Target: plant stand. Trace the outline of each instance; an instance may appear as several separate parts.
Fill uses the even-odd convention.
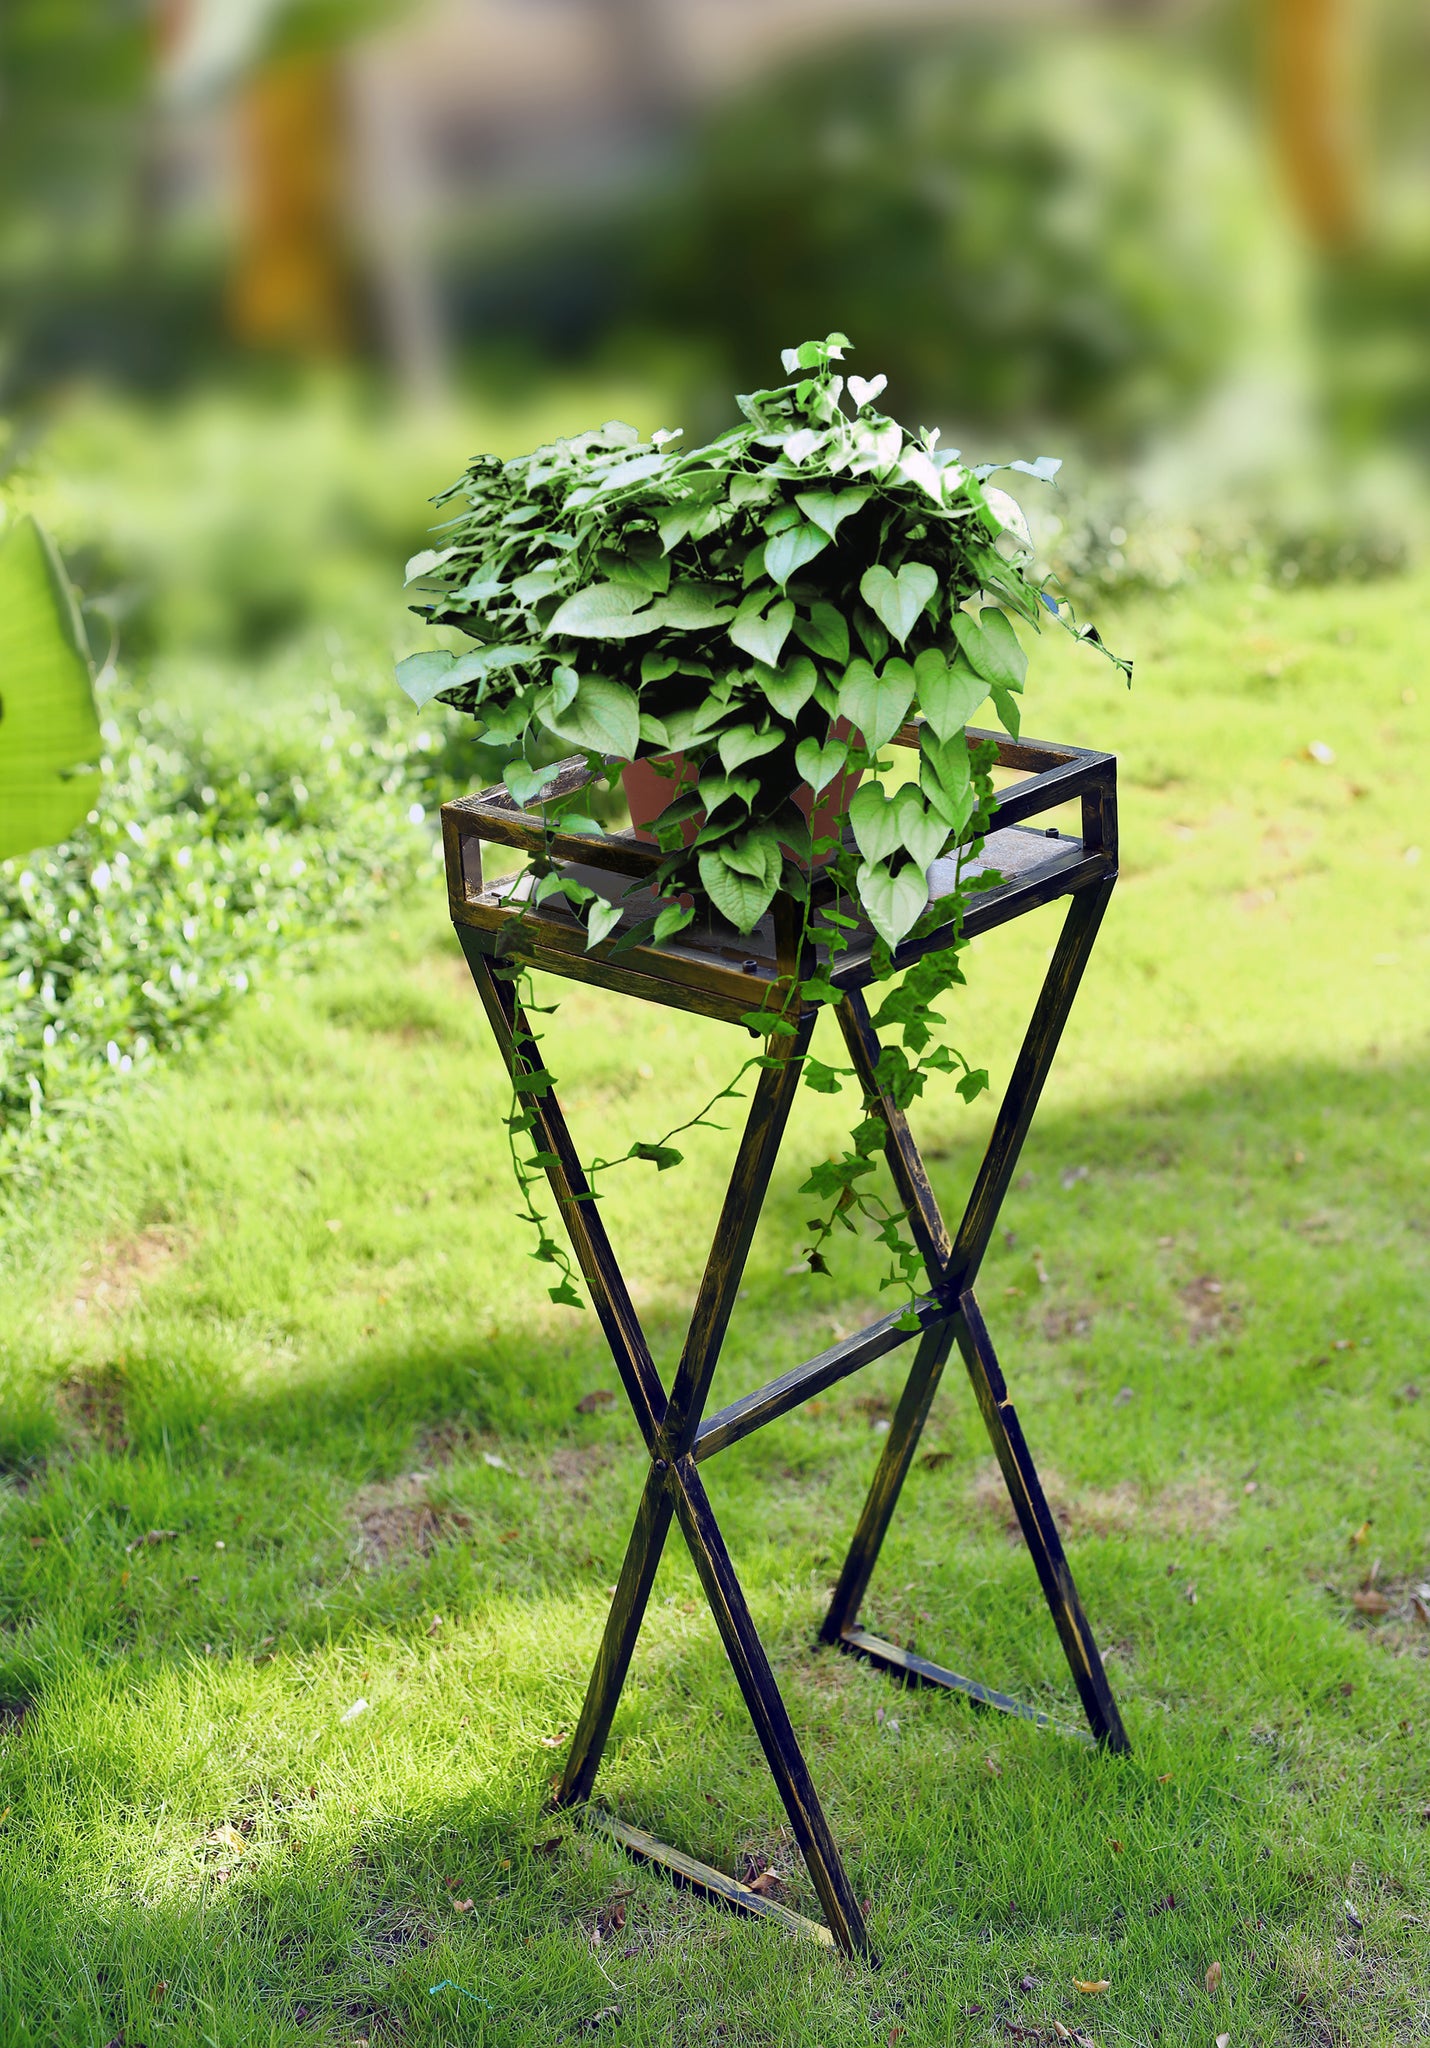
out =
[[[839,1023],[860,1082],[887,1122],[887,1161],[929,1281],[910,1332],[890,1313],[741,1399],[706,1415],[711,1383],[820,1005],[791,1006],[795,1035],[768,1041],[779,1063],[761,1070],[679,1363],[668,1391],[658,1372],[554,1094],[537,1097],[537,1132],[554,1192],[650,1459],[641,1501],[556,1804],[588,1802],[672,1519],[678,1521],[827,1920],[823,1927],[605,1813],[591,1816],[628,1849],[714,1897],[872,1961],[869,1936],[702,1482],[704,1462],[857,1370],[916,1338],[913,1362],[819,1639],[865,1657],[907,1682],[949,1688],[978,1705],[1054,1727],[1046,1714],[873,1635],[858,1624],[861,1604],[952,1346],[958,1344],[1091,1730],[1062,1730],[1120,1753],[1129,1743],[973,1288],[1117,875],[1115,758],[1107,755],[978,733],[998,742],[998,766],[1023,776],[1002,791],[980,864],[1002,878],[968,903],[962,931],[975,937],[1053,899],[1068,898],[1067,916],[959,1227],[946,1228],[906,1119],[876,1082],[879,1047],[863,992],[871,980],[872,934],[856,940],[833,969]],[[782,903],[753,935],[696,923],[662,946],[615,950],[620,932],[588,953],[583,929],[552,899],[532,910],[510,876],[483,884],[481,842],[547,851],[628,908],[630,926],[649,913],[650,890],[623,897],[627,884],[652,874],[661,854],[632,835],[551,834],[499,789],[442,809],[451,916],[503,1056],[513,1073],[525,1071],[515,1034],[525,1029],[510,982],[492,971],[499,952],[534,968],[733,1023],[757,1007],[777,1007],[799,963],[794,906]],[[1079,838],[1025,823],[1074,798],[1082,801]],[[899,967],[950,941],[949,927],[896,950]],[[953,887],[952,857],[930,871],[932,897]],[[586,774],[579,760],[564,767],[560,787],[574,788]]]

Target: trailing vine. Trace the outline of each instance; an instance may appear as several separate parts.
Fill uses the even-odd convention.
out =
[[[429,649],[401,663],[400,681],[419,705],[435,696],[471,714],[499,756],[511,799],[545,819],[544,841],[524,876],[524,916],[559,896],[594,945],[662,944],[708,913],[749,934],[779,894],[800,906],[799,960],[823,965],[785,978],[781,1002],[743,1019],[766,1042],[692,1119],[587,1170],[593,1200],[602,1174],[636,1159],[666,1170],[682,1158],[673,1138],[712,1121],[751,1069],[778,1062],[798,1004],[836,999],[829,975],[855,936],[873,945],[877,1029],[895,1027],[843,1151],[813,1167],[800,1191],[815,1200],[805,1259],[823,1273],[834,1231],[869,1224],[891,1260],[885,1282],[913,1296],[920,1263],[901,1212],[879,1193],[875,1170],[887,1136],[880,1094],[904,1111],[939,1071],[971,1102],[989,1077],[939,1038],[941,999],[960,982],[963,911],[985,875],[968,875],[993,811],[992,744],[969,739],[967,724],[985,704],[1015,738],[1027,658],[1013,625],[1056,623],[1099,646],[1098,636],[1032,576],[1029,531],[1017,502],[925,429],[914,437],[874,407],[886,380],[843,376],[843,335],[784,352],[788,384],[739,398],[744,424],[690,452],[668,431],[645,442],[619,422],[507,462],[481,456],[438,502],[461,505],[407,574],[427,592],[418,613],[467,637],[465,650]],[[672,778],[672,798],[655,822],[654,907],[631,924],[623,900],[591,888],[551,856],[554,831],[601,834],[589,790],[640,759]],[[509,1129],[514,1169],[539,1259],[558,1269],[552,1299],[580,1304],[576,1273],[536,1203],[536,1177],[555,1162],[535,1141],[540,1101],[553,1085],[534,1026],[520,1022]],[[837,1094],[856,1071],[806,1056],[803,1081],[819,1093]],[[913,740],[916,775],[891,789],[888,745],[901,731]],[[895,949],[934,930],[946,941],[898,975]],[[585,758],[585,784],[552,786],[573,747]],[[1003,465],[1048,482],[1058,462]],[[834,830],[818,826],[819,799],[835,807]],[[543,1012],[519,1000],[517,1020]],[[934,901],[929,870],[943,860]]]

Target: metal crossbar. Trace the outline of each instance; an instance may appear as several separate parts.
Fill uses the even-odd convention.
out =
[[[588,1803],[672,1521],[678,1522],[826,1918],[822,1928],[719,1872],[592,1807],[592,1817],[626,1848],[714,1898],[874,1961],[866,1927],[700,1477],[699,1465],[908,1341],[916,1344],[910,1371],[819,1636],[822,1642],[865,1658],[908,1683],[930,1685],[1115,1752],[1130,1745],[973,1288],[1116,878],[1115,765],[1108,756],[1003,741],[1003,764],[1034,771],[1000,801],[996,841],[1052,839],[1038,851],[1012,846],[1023,868],[977,897],[963,927],[990,929],[1040,902],[1067,897],[1067,915],[985,1153],[956,1231],[948,1231],[906,1118],[878,1083],[879,1044],[862,991],[873,971],[856,946],[834,974],[838,1020],[860,1083],[886,1123],[886,1161],[930,1283],[912,1318],[890,1314],[707,1417],[706,1404],[762,1205],[776,1162],[820,1005],[794,1005],[794,1036],[772,1039],[773,1062],[761,1069],[680,1359],[665,1389],[553,1092],[534,1097],[537,1142],[550,1159],[549,1178],[650,1460],[644,1488],[556,1800],[562,1807]],[[858,1624],[859,1611],[951,1350],[958,1346],[1087,1718],[1086,1732],[873,1635]],[[566,926],[483,887],[478,840],[528,846],[541,826],[494,793],[444,810],[450,894],[459,937],[508,1070],[522,1074],[524,1020],[510,983],[493,970],[499,946],[531,964],[732,1021],[783,991],[797,966],[780,931],[752,940],[737,972],[717,934],[697,934],[672,971],[664,948],[572,950]],[[588,862],[604,851],[606,869],[637,881],[649,870],[645,849],[628,834],[614,848],[570,835],[562,857]],[[1082,802],[1081,838],[1026,833],[1020,822],[1074,796]],[[905,949],[909,962],[939,939]]]

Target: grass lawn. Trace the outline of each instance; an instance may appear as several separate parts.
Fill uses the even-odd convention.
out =
[[[1049,645],[1029,730],[1116,748],[1122,760],[1124,875],[980,1289],[1135,1746],[1118,1761],[938,1694],[912,1692],[811,1642],[909,1354],[874,1367],[712,1465],[708,1485],[885,1963],[877,1975],[682,1895],[543,1803],[579,1705],[642,1476],[628,1416],[577,1402],[617,1384],[593,1316],[551,1308],[512,1218],[498,1065],[435,889],[342,943],[306,982],[254,999],[218,1042],[123,1105],[124,1124],[10,1221],[0,1284],[0,2040],[9,2044],[501,2043],[940,2044],[1085,2037],[1097,2043],[1404,2044],[1430,2036],[1430,1630],[1414,1589],[1430,1578],[1430,939],[1429,690],[1420,659],[1430,588],[1416,582],[1282,594],[1240,585],[1131,606],[1101,624],[1140,664],[1131,697],[1086,653]],[[672,1537],[598,1789],[624,1816],[728,1870],[773,1866],[802,1910],[814,1902],[685,1554]],[[924,1652],[1075,1719],[1076,1702],[968,1391],[952,1365],[864,1616]],[[657,1135],[729,1073],[748,1041],[720,1027],[573,991],[552,1023],[549,1057],[587,1151]],[[787,1275],[801,1239],[800,1160],[828,1146],[840,1106],[806,1092],[752,1261],[716,1404],[869,1320],[877,1257],[850,1243],[832,1281]],[[732,1140],[703,1135],[679,1172],[613,1178],[607,1218],[664,1371],[674,1360]],[[1000,1086],[1055,931],[1055,910],[978,943],[951,1030]],[[946,1091],[915,1121],[950,1207],[970,1174],[990,1117]]]

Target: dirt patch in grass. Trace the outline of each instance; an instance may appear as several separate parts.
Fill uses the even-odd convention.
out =
[[[21,1696],[0,1700],[0,1744],[18,1735],[21,1731],[25,1720],[35,1703],[31,1698]]]
[[[544,1458],[539,1477],[542,1482],[559,1491],[566,1500],[582,1506],[590,1505],[593,1485],[619,1460],[619,1452],[612,1446],[603,1444],[559,1446]]]
[[[185,1245],[182,1233],[171,1227],[154,1225],[130,1239],[106,1244],[82,1264],[80,1282],[68,1304],[70,1315],[91,1320],[114,1318],[134,1306],[147,1286],[179,1257]]]
[[[73,1375],[56,1388],[56,1405],[68,1432],[81,1449],[98,1449],[114,1457],[126,1455],[129,1444],[123,1373],[113,1365]]]
[[[1055,1522],[1064,1539],[1140,1534],[1185,1536],[1208,1532],[1226,1519],[1234,1509],[1231,1496],[1215,1482],[1205,1477],[1182,1480],[1150,1497],[1129,1482],[1110,1488],[1075,1489],[1052,1468],[1044,1468],[1040,1475]],[[981,1464],[967,1486],[966,1499],[977,1521],[997,1523],[1012,1542],[1023,1538],[1000,1468],[991,1460]]]
[[[410,1556],[428,1557],[439,1543],[471,1527],[470,1518],[453,1510],[434,1508],[426,1493],[432,1474],[420,1470],[362,1488],[348,1504],[348,1518],[355,1530],[359,1560],[371,1571]]]
[[[1353,1590],[1333,1589],[1343,1603],[1343,1618],[1348,1626],[1365,1635],[1376,1647],[1392,1655],[1430,1658],[1430,1581],[1422,1575],[1383,1580],[1376,1574]]]
[[[1241,1305],[1231,1298],[1223,1282],[1210,1275],[1201,1275],[1182,1288],[1179,1296],[1191,1342],[1200,1343],[1224,1334],[1233,1334],[1239,1322]]]

